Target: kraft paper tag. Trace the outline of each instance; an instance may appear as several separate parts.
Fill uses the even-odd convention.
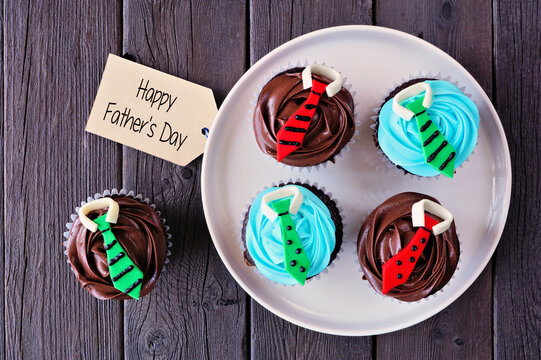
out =
[[[212,90],[179,78],[110,54],[101,81],[85,130],[92,133],[150,154],[182,166],[187,164],[203,153],[206,141],[205,129],[210,129],[217,112],[217,109]]]

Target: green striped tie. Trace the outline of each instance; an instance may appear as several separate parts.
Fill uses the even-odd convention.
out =
[[[422,145],[423,155],[426,163],[436,170],[449,178],[453,178],[456,152],[452,145],[446,139],[435,124],[431,120],[427,113],[425,108],[422,104],[424,98],[420,97],[414,101],[404,106],[415,113],[415,118]]]
[[[284,261],[286,270],[296,281],[304,286],[311,263],[303,248],[295,228],[294,223],[289,213],[291,198],[285,198],[272,202],[270,205],[274,211],[278,214],[279,221],[284,250]]]
[[[108,263],[110,276],[115,288],[135,299],[139,299],[143,278],[143,273],[128,256],[126,251],[121,244],[117,240],[111,229],[110,223],[106,221],[107,213],[93,220],[98,226],[98,228],[102,233]]]

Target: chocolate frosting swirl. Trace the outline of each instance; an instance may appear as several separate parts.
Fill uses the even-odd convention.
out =
[[[140,296],[146,295],[154,286],[161,272],[165,260],[166,250],[166,242],[165,235],[161,220],[155,210],[150,206],[135,199],[123,196],[112,196],[120,207],[119,217],[116,224],[110,224],[116,238],[125,249],[128,255],[142,271],[144,275]],[[110,278],[103,238],[100,230],[93,233],[86,229],[77,217],[74,221],[66,245],[68,259],[78,280],[86,290],[99,299],[111,299],[126,300],[131,298],[114,287]],[[104,214],[106,209],[89,212],[88,217],[94,219]]]
[[[296,150],[281,161],[285,164],[300,167],[315,165],[332,159],[350,140],[355,130],[353,98],[347,89],[343,88],[331,98],[323,94],[300,148]],[[305,101],[311,89],[303,90],[302,79],[302,68],[295,68],[279,74],[269,81],[263,88],[259,96],[253,119],[256,141],[263,152],[275,158],[277,157],[276,140],[277,133],[285,123],[299,108]],[[321,76],[313,74],[314,78],[328,84],[331,80]]]
[[[357,248],[360,263],[366,278],[375,290],[382,293],[382,265],[399,252],[411,241],[418,229],[412,226],[411,213],[411,208],[413,204],[423,199],[428,199],[437,202],[433,197],[417,193],[407,192],[391,197],[375,209],[369,216],[363,225],[358,237]],[[451,278],[457,266],[460,250],[454,220],[450,228],[442,234],[436,236],[432,234],[410,277],[407,282],[392,289],[386,294],[402,301],[413,302],[428,296],[440,290]]]

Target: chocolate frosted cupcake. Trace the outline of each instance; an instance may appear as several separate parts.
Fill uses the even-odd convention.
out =
[[[297,167],[304,167],[316,165],[333,159],[351,139],[355,132],[354,105],[352,95],[342,85],[343,80],[338,72],[326,66],[313,64],[305,68],[294,68],[278,74],[265,85],[260,93],[254,113],[253,124],[256,140],[261,150],[284,164]]]
[[[445,209],[432,197],[418,193],[406,192],[394,196],[385,201],[372,212],[364,223],[358,237],[357,251],[361,267],[366,279],[377,292],[402,301],[413,302],[432,295],[444,287],[454,274],[460,254],[459,243],[452,214]]]
[[[430,177],[442,174],[450,178],[454,176],[455,170],[469,157],[477,143],[479,123],[479,112],[474,102],[455,85],[447,81],[424,78],[418,78],[407,82],[398,87],[389,94],[379,112],[376,121],[374,137],[376,144],[383,152],[389,161],[406,172],[412,174],[423,177]]]
[[[116,299],[121,300],[136,299],[149,293],[154,287],[169,253],[167,240],[170,236],[166,231],[164,221],[154,207],[148,204],[148,200],[143,201],[140,195],[134,198],[133,193],[126,194],[123,190],[119,195],[114,189],[113,194],[103,197],[97,194],[95,199],[83,204],[72,217],[73,222],[67,225],[69,230],[65,235],[68,239],[64,243],[69,264],[81,285],[95,297],[99,299]]]
[[[343,228],[341,216],[335,202],[321,190],[313,186],[296,182],[281,185],[263,190],[255,199],[245,215],[242,231],[242,240],[245,247],[244,255],[247,265],[256,267],[269,280],[284,284],[299,284],[304,285],[306,279],[317,275],[328,267],[336,257],[342,242]]]

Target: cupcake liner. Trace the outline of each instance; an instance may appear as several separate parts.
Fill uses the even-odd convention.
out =
[[[151,203],[149,199],[144,197],[140,194],[135,195],[135,192],[122,189],[119,191],[115,188],[111,190],[104,190],[103,193],[97,193],[93,196],[89,196],[86,201],[82,201],[80,205],[75,207],[75,213],[70,214],[70,219],[71,221],[66,224],[67,231],[62,234],[66,239],[63,243],[64,248],[66,248],[68,237],[74,221],[77,218],[80,207],[89,202],[104,197],[115,195],[123,195],[127,197],[132,198],[148,205],[153,208],[160,218],[165,235],[166,241],[166,255],[161,272],[163,275],[170,260],[172,243],[170,240],[173,236],[169,233],[170,227],[166,225],[166,221],[164,217],[161,216],[161,212],[157,210],[155,204]],[[64,255],[66,256],[66,260],[72,272],[74,272],[70,262],[67,256],[67,249],[64,249]]]
[[[403,301],[390,296],[385,295],[378,292],[370,285],[369,281],[361,278],[362,283],[374,293],[378,295],[384,301],[391,303],[396,303],[408,305],[417,304],[423,303],[431,301],[436,298],[441,294],[443,294],[446,290],[452,283],[455,279],[456,275],[460,270],[462,260],[462,256],[459,256],[456,269],[452,276],[446,284],[439,290],[433,294],[419,300],[411,302]],[[359,262],[356,245],[352,254],[355,256],[354,264],[358,267],[358,272],[364,276],[364,272],[363,272]],[[460,239],[460,235],[457,231],[457,235],[459,239],[460,251],[460,255],[462,255],[462,242]]]
[[[457,237],[458,239],[460,252],[456,268],[453,274],[447,283],[439,290],[434,293],[416,301],[410,302],[397,299],[396,298],[379,293],[376,289],[374,289],[368,280],[362,279],[365,275],[360,263],[357,251],[357,242],[358,238],[355,239],[355,245],[352,252],[354,256],[354,260],[353,262],[357,268],[358,273],[361,274],[361,278],[362,284],[365,284],[370,291],[378,295],[384,301],[391,303],[396,303],[408,305],[424,303],[430,301],[446,290],[455,279],[457,272],[459,272],[462,261],[462,253],[463,245],[460,234],[457,230]],[[379,191],[377,198],[382,197],[381,201],[374,203],[373,207],[369,210],[363,220],[359,223],[357,235],[359,233],[364,223],[370,214],[382,203],[387,199],[396,194],[389,191]]]
[[[377,106],[373,108],[374,115],[370,117],[372,122],[369,126],[371,130],[371,136],[375,135],[375,132],[377,127],[380,109],[384,104],[387,97],[391,92],[403,84],[409,81],[422,78],[428,78],[450,82],[455,85],[469,98],[477,105],[473,99],[471,94],[466,92],[464,87],[459,82],[454,80],[449,76],[444,77],[441,73],[433,74],[432,72],[424,73],[420,72],[416,74],[409,73],[408,78],[403,78],[399,81],[395,81],[392,86],[387,88],[381,98],[377,101]],[[411,173],[401,168],[390,160],[378,145],[373,144],[377,152],[380,156],[379,160],[373,162],[374,168],[375,170],[394,175],[405,175],[414,177],[420,180],[423,179],[427,179],[431,181],[436,181],[442,178],[441,174],[434,176],[422,176]],[[478,135],[475,148],[465,161],[459,166],[455,170],[463,167],[468,161],[469,163],[471,157],[475,155],[475,149],[478,145],[479,141],[479,133]]]
[[[343,208],[339,205],[337,200],[333,197],[331,192],[327,192],[325,186],[320,186],[315,182],[310,182],[309,180],[297,178],[295,179],[290,178],[286,180],[280,180],[278,183],[274,182],[270,185],[263,187],[256,195],[251,198],[249,203],[246,206],[246,210],[242,213],[242,217],[239,224],[238,231],[240,235],[238,239],[239,243],[239,247],[242,253],[247,250],[242,240],[242,233],[245,215],[247,211],[249,211],[251,205],[256,198],[262,191],[273,187],[277,187],[282,184],[297,183],[297,182],[315,187],[326,194],[332,201],[334,201],[341,217],[343,232],[346,226],[345,217],[343,214]],[[345,246],[344,236],[342,236],[342,243],[334,259],[324,270],[310,278],[306,278],[305,286],[311,282],[320,280],[321,276],[327,275],[335,267],[336,263],[340,261],[341,256],[344,252],[344,244]],[[245,265],[251,268],[254,273],[260,278],[271,284],[279,285],[285,287],[291,287],[299,285],[297,284],[284,284],[270,280],[261,273],[257,268],[257,266],[251,266]]]
[[[264,154],[267,161],[270,161],[282,168],[287,168],[291,170],[297,170],[301,173],[306,170],[309,174],[312,170],[316,171],[327,168],[330,162],[333,166],[341,158],[343,158],[346,153],[351,151],[350,145],[354,144],[359,134],[359,129],[361,123],[358,111],[360,104],[356,99],[356,91],[352,90],[353,86],[348,82],[348,78],[342,75],[343,77],[343,87],[349,91],[354,101],[354,116],[355,130],[353,135],[349,142],[335,155],[333,157],[319,164],[302,167],[298,167],[280,163],[270,155]],[[254,133],[253,124],[253,117],[255,108],[261,91],[266,84],[277,75],[289,69],[300,67],[305,67],[311,64],[319,64],[332,67],[324,62],[320,63],[316,61],[310,61],[306,59],[303,61],[299,60],[295,63],[289,62],[286,64],[281,64],[278,70],[274,70],[268,75],[263,78],[264,82],[257,85],[257,91],[253,93],[253,98],[250,104],[250,109],[248,113],[249,125],[249,129],[252,134]]]

